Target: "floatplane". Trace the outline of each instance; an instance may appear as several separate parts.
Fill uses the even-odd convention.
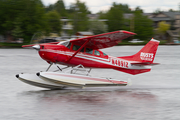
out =
[[[25,73],[17,74],[16,77],[20,80],[31,85],[32,85],[44,88],[53,89],[62,89],[66,87],[77,87],[81,88],[86,87],[112,86],[126,86],[128,83],[128,81],[109,78],[93,77],[89,75],[91,69],[95,68],[108,69],[112,69],[116,70],[130,74],[135,75],[147,72],[151,70],[152,65],[156,65],[159,63],[153,63],[159,43],[159,41],[152,38],[140,51],[135,54],[130,56],[114,57],[106,54],[99,50],[105,48],[112,47],[116,45],[126,38],[137,34],[128,31],[120,30],[121,31],[116,31],[97,35],[81,38],[59,42],[45,43],[42,44],[24,45],[21,47],[31,47],[37,50],[41,58],[49,63],[49,66],[46,71],[33,74]],[[48,71],[52,65],[56,65],[58,70],[54,71]],[[62,69],[59,65],[66,65]]]

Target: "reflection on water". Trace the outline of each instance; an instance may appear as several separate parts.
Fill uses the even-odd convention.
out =
[[[92,87],[90,91],[86,90],[51,90],[33,91],[26,91],[21,93],[21,95],[35,96],[40,100],[46,102],[52,101],[53,102],[57,102],[64,101],[62,102],[81,103],[96,104],[107,103],[111,103],[112,101],[121,102],[129,99],[133,101],[138,100],[143,100],[152,101],[156,99],[156,96],[147,91],[148,92],[143,92],[139,91],[138,93],[135,89],[135,92],[127,90],[113,90],[113,89],[109,91],[102,91],[95,88],[93,90]]]
[[[57,115],[58,119],[62,119],[65,118],[70,120],[71,119],[79,120],[80,119],[88,119],[92,118],[94,119],[96,118],[105,120],[112,119],[117,119],[118,117],[125,118],[128,116],[131,116],[135,113],[141,116],[142,112],[152,112],[157,108],[152,108],[152,106],[156,105],[158,101],[158,97],[147,90],[139,91],[141,90],[136,90],[130,91],[132,90],[114,89],[114,88],[106,90],[100,89],[98,89],[94,88],[96,89],[76,90],[78,89],[72,90],[56,90],[28,91],[24,91],[17,96],[21,97],[25,97],[29,98],[30,97],[34,99],[35,99],[34,104],[39,111],[39,114],[43,114],[43,118],[48,118],[53,114]],[[86,118],[86,117],[90,117],[91,118]]]

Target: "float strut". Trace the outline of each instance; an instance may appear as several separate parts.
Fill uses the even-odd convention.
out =
[[[62,71],[62,69],[58,66],[57,66],[60,71]]]
[[[49,70],[53,63],[51,63],[47,69],[46,72]]]

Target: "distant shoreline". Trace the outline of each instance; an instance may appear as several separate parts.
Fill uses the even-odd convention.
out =
[[[22,48],[22,45],[27,45],[24,43],[25,44],[21,43],[0,43],[0,48]],[[133,46],[146,45],[147,42],[137,43],[123,42],[116,45],[117,46]],[[179,43],[170,43],[162,42],[161,40],[160,45],[180,45]]]

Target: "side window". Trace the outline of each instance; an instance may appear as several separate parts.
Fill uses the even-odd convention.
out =
[[[82,46],[75,45],[74,44],[72,49],[76,51]],[[84,48],[83,47],[80,51],[80,52],[84,52]]]
[[[77,51],[80,47],[81,46],[75,45],[73,45],[73,50]]]
[[[107,54],[103,52],[103,55],[106,56],[107,56]]]
[[[87,48],[86,49],[86,53],[93,54],[93,49]]]
[[[100,52],[96,50],[95,49],[94,55],[100,56]]]

